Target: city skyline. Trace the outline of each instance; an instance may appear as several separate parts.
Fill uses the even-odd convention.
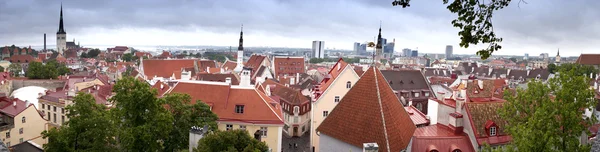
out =
[[[326,48],[352,50],[352,43],[370,41],[376,34],[381,19],[383,37],[389,39],[397,39],[395,50],[406,48],[418,48],[424,52],[443,53],[446,45],[454,45],[454,54],[473,54],[481,47],[475,46],[465,49],[458,46],[457,29],[451,26],[450,21],[455,18],[440,2],[427,2],[415,1],[410,8],[404,9],[390,6],[391,1],[368,2],[364,0],[342,1],[329,1],[317,3],[271,0],[256,2],[236,1],[232,2],[190,1],[161,2],[157,1],[129,1],[124,3],[117,1],[100,2],[63,0],[65,29],[69,34],[68,41],[75,40],[85,45],[198,45],[235,46],[240,23],[245,25],[246,47],[263,46],[300,48],[310,48],[313,40],[322,40],[327,42]],[[556,0],[549,2],[538,0],[531,0],[519,6],[515,3],[495,15],[494,22],[497,34],[504,38],[503,49],[494,53],[500,55],[515,55],[548,53],[553,56],[558,48],[562,48],[564,56],[574,56],[583,53],[594,53],[593,42],[598,40],[595,23],[585,20],[597,14],[588,3],[600,3],[592,1],[573,4]],[[43,45],[43,33],[47,33],[49,37],[53,37],[58,28],[60,1],[24,0],[26,1],[9,0],[0,2],[0,33],[0,45]],[[551,9],[560,7],[561,11],[558,15]],[[54,45],[54,41],[48,41],[48,45]]]

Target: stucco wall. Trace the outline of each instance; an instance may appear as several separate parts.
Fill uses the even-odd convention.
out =
[[[46,140],[41,139],[41,134],[46,128],[46,121],[42,118],[33,105],[31,105],[18,115],[14,117],[14,127],[10,129],[6,130],[0,131],[0,136],[3,140],[6,145],[10,141],[10,146],[15,145],[20,143],[20,139],[22,138],[24,142],[28,140],[33,140],[36,144],[41,145],[45,144]],[[23,134],[19,134],[19,128],[23,128]],[[6,132],[10,132],[10,138],[6,138]],[[25,117],[25,123],[22,123],[22,117]]]
[[[233,125],[233,129],[240,129],[240,125],[245,125],[247,130],[252,137],[254,137],[254,134],[256,130],[260,130],[260,127],[267,127],[267,137],[264,136],[260,139],[265,142],[266,142],[267,146],[273,150],[273,152],[277,152],[281,151],[282,138],[283,130],[282,132],[283,125],[267,125],[249,124],[245,124],[226,122],[218,122],[218,129],[221,130],[226,130],[226,125],[229,124]]]
[[[66,80],[12,80],[12,84],[13,90],[15,90],[23,87],[32,86],[37,86],[45,88],[51,91],[55,91],[56,89],[57,88],[64,87]]]
[[[315,151],[318,152],[320,148],[319,147],[319,137],[316,133],[316,129],[326,117],[323,117],[323,111],[328,111],[330,115],[333,110],[338,103],[334,102],[335,96],[340,96],[340,102],[345,95],[350,89],[346,88],[346,82],[350,81],[353,87],[359,79],[359,77],[350,66],[346,66],[344,70],[334,81],[329,87],[321,96],[315,103],[312,110],[313,111],[313,115],[311,127],[311,144],[315,147]]]
[[[343,142],[331,137],[324,134],[321,134],[320,137],[320,145],[318,149],[314,149],[317,151],[328,152],[359,152],[363,151],[362,148],[363,147],[357,147],[344,142]]]
[[[5,81],[5,83],[4,84],[0,84],[0,91],[1,93],[5,93],[7,96],[11,94],[13,90],[13,86],[12,81]]]

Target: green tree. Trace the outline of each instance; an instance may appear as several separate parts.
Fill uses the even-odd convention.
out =
[[[66,109],[68,111],[67,116],[70,120],[66,122],[60,129],[53,128],[42,133],[44,139],[48,139],[48,143],[44,145],[44,151],[55,152],[96,151],[117,151],[116,146],[116,141],[113,137],[115,136],[115,128],[113,123],[109,117],[109,112],[106,110],[104,105],[96,104],[94,97],[90,94],[84,93],[79,93],[73,100],[74,104],[67,106]]]
[[[133,61],[132,60],[134,59],[133,54],[129,53],[125,54],[120,58],[124,61],[127,62]]]
[[[170,132],[164,143],[165,147],[164,151],[173,151],[188,148],[189,132],[189,128],[196,126],[204,126],[208,124],[209,128],[216,129],[217,127],[216,121],[218,120],[217,114],[212,113],[209,106],[200,101],[196,101],[196,104],[191,104],[191,97],[187,94],[179,94],[170,94],[162,98],[167,105],[174,119],[173,128]]]
[[[516,63],[517,61],[517,59],[513,57],[512,57],[510,58],[509,59],[509,60]]]
[[[462,47],[467,48],[471,45],[488,44],[488,48],[477,51],[477,54],[483,59],[487,59],[493,52],[501,49],[500,42],[502,42],[502,38],[496,36],[493,26],[492,17],[495,12],[509,5],[512,0],[494,0],[490,1],[468,0],[443,0],[443,3],[447,5],[447,9],[452,13],[456,14],[458,17],[451,22],[453,26],[460,29],[458,33],[462,42],[458,44]],[[410,0],[394,0],[392,3],[393,6],[400,6],[405,8],[410,6]],[[523,0],[519,0],[519,3],[524,2]]]
[[[5,72],[5,68],[2,66],[0,66],[0,72]]]
[[[80,58],[89,58],[88,54],[84,52],[80,55]]]
[[[8,72],[10,72],[11,76],[16,77],[20,75],[18,74],[22,71],[22,67],[21,64],[16,63],[14,64],[10,64],[8,68]]]
[[[321,63],[325,61],[324,59],[320,58],[311,58],[309,61],[309,62],[314,64],[315,63]]]
[[[595,75],[598,74],[598,70],[592,66],[588,65],[584,65],[569,63],[565,63],[556,67],[556,70],[560,71],[561,70],[568,71],[573,70],[575,71],[575,75],[580,76],[585,76],[589,77],[591,73],[593,79],[594,77],[595,79]]]
[[[39,62],[30,62],[26,73],[26,77],[30,79],[42,79],[57,78],[58,75],[55,67],[49,66],[47,66]]]
[[[556,72],[557,66],[554,64],[552,63],[548,65],[547,68],[548,71],[553,74]]]
[[[87,56],[89,58],[93,58],[97,57],[100,53],[100,50],[98,49],[92,49],[88,51]]]
[[[223,131],[217,131],[209,133],[199,141],[198,146],[195,151],[210,152],[220,152],[224,151],[231,152],[261,152],[268,151],[268,148],[266,144],[255,139],[245,130],[235,129],[237,130]]]
[[[516,94],[505,91],[505,98],[507,101],[499,113],[502,118],[507,121],[507,126],[505,130],[512,136],[512,146],[519,151],[589,151],[589,145],[580,145],[579,139],[582,133],[590,134],[587,128],[596,122],[596,117],[584,117],[585,110],[591,110],[595,105],[593,90],[588,87],[590,79],[582,75],[578,75],[576,69],[564,70],[566,69],[560,69],[556,77],[548,80],[547,84],[537,81],[528,82],[528,90],[518,89]]]

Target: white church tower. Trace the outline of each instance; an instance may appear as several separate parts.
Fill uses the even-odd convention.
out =
[[[243,69],[243,57],[244,53],[243,48],[243,24],[241,28],[240,35],[239,44],[237,52],[237,64],[233,71],[237,73],[240,73]]]
[[[57,43],[56,41],[57,50],[56,50],[59,54],[63,54],[63,53],[66,49],[66,33],[64,29],[63,18],[62,3],[61,5],[60,15],[59,28],[57,34],[56,32],[56,37]]]

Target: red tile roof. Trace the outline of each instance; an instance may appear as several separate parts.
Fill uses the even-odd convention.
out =
[[[288,87],[271,79],[267,79],[266,81],[261,84],[265,87],[271,87],[269,88],[272,94],[272,96],[278,96],[278,97],[289,105],[296,106],[300,106],[306,104],[310,102],[309,98],[303,95],[301,91]],[[304,108],[300,111],[299,115],[303,115],[311,109],[308,109],[304,110]],[[288,109],[284,110],[289,113],[293,113],[294,112]]]
[[[148,52],[141,52],[137,51],[139,52],[135,52],[135,56],[138,58],[146,56],[150,58],[151,57],[153,56]]]
[[[30,106],[34,106],[32,105],[27,106],[25,102],[15,98],[13,99],[8,98],[6,97],[2,97],[0,104],[2,104],[0,111],[1,112],[11,117],[15,117]]]
[[[502,144],[510,142],[512,138],[505,132],[506,126],[506,121],[500,118],[499,114],[496,112],[502,107],[504,102],[466,102],[465,104],[466,110],[471,126],[473,129],[473,133],[477,139],[478,145],[483,145],[483,143],[487,143],[491,145],[495,145]],[[489,136],[487,132],[486,124],[491,121],[497,125],[497,136]]]
[[[35,58],[30,55],[12,55],[9,59],[10,62],[13,63],[27,63],[31,62],[35,60]]]
[[[211,60],[200,60],[199,62],[198,60],[198,65],[200,73],[201,72],[211,72],[206,70],[209,68],[217,68],[215,61]]]
[[[336,64],[329,70],[328,75],[326,75],[324,79],[320,82],[319,86],[319,90],[323,92],[327,90],[328,88],[334,81],[342,72],[348,64],[341,58],[340,58]],[[314,97],[316,98],[317,99],[321,96],[319,95]]]
[[[159,80],[159,81],[156,82],[152,87],[152,88],[157,89],[158,95],[160,97],[162,97],[170,88],[168,84],[164,83]]]
[[[414,133],[413,138],[411,149],[413,151],[429,151],[433,150],[444,151],[452,151],[457,149],[463,152],[476,152],[472,145],[468,137],[465,133],[457,134],[452,130],[449,127],[439,124],[434,125],[417,128]]]
[[[579,64],[588,65],[600,65],[600,54],[581,54],[578,59],[577,59],[575,63]]]
[[[239,85],[239,76],[235,74],[230,73],[224,74],[215,74],[205,73],[204,73],[197,74],[196,79],[197,80],[207,81],[220,82],[225,82],[227,77],[231,78],[231,84],[234,85]]]
[[[277,76],[291,75],[295,75],[297,73],[305,73],[304,58],[302,57],[275,57],[273,62],[275,69],[273,69],[274,71],[274,75]]]
[[[407,112],[410,116],[411,119],[414,124],[418,126],[421,125],[429,125],[431,120],[427,119],[426,115],[414,107],[414,106],[411,105],[407,107],[404,107]]]
[[[9,47],[4,47],[2,51],[2,54],[10,54],[10,52],[8,48]]]
[[[224,83],[209,82],[203,81],[179,81],[169,93],[188,93],[192,98],[192,103],[194,103],[198,100],[212,106],[212,111],[218,115],[220,121],[232,121],[257,124],[273,124],[284,125],[281,108],[278,104],[263,93],[258,91],[254,88],[246,88],[232,87]],[[235,112],[236,105],[244,105],[244,113],[240,114]]]
[[[362,76],[326,118],[317,129],[320,133],[358,147],[362,147],[364,143],[376,142],[379,145],[380,151],[399,151],[406,149],[416,128],[409,116],[381,73],[377,68],[370,67]]]
[[[163,51],[161,55],[158,57],[165,58],[172,58],[172,54],[170,52],[164,51]]]
[[[262,55],[258,55],[254,54],[256,55],[252,55],[249,59],[245,64],[245,67],[247,67],[251,68],[256,69],[261,66],[263,62],[266,58],[267,57]]]
[[[229,60],[225,62],[222,66],[222,68],[226,71],[233,70],[237,65],[237,63],[232,61],[229,61]]]
[[[175,60],[143,60],[143,71],[144,73],[147,77],[147,79],[152,79],[154,76],[166,78],[170,78],[176,70],[179,75],[181,74],[181,69],[183,68],[190,67],[194,67],[194,62],[196,62],[196,60],[192,59],[177,59]]]

